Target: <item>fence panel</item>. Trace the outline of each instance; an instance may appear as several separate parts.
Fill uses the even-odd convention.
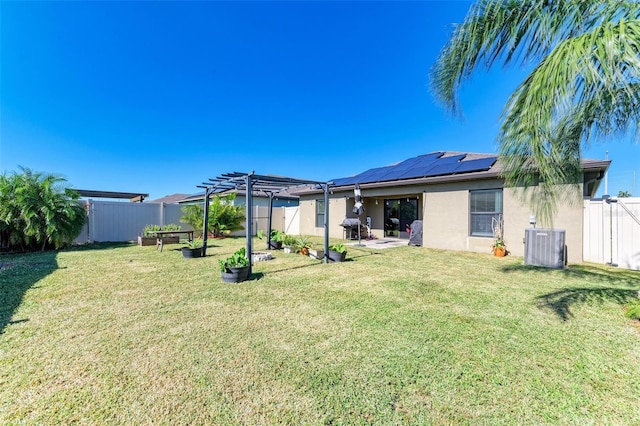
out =
[[[183,215],[182,208],[184,206],[177,204],[168,204],[162,203],[163,213],[163,223],[160,225],[175,224],[181,226],[183,230],[190,230],[193,228],[190,226],[179,221]]]
[[[614,202],[608,203],[604,200],[599,199],[585,201],[584,220],[584,236],[583,257],[585,261],[605,264],[610,263],[624,268],[640,270],[640,222],[640,198],[620,198]]]
[[[284,207],[284,232],[290,235],[300,235],[300,225],[299,206],[294,207]]]
[[[179,224],[183,230],[191,230],[190,226],[180,222],[182,206],[177,204],[153,203],[133,203],[87,200],[87,222],[81,234],[74,240],[74,244],[82,244],[90,242],[111,242],[136,241],[146,225],[156,224],[158,225]],[[297,207],[277,207],[273,209],[272,228],[281,230],[294,235],[299,233]],[[256,235],[258,229],[266,231],[268,220],[268,208],[264,206],[254,206],[251,235]],[[231,233],[235,236],[245,236],[245,229]]]
[[[162,223],[160,204],[148,203],[134,203],[114,202],[92,201],[90,204],[90,222],[90,237],[92,241],[99,242],[134,241],[142,232],[145,226],[151,224],[158,224]]]

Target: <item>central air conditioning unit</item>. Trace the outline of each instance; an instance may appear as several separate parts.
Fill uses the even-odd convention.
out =
[[[534,228],[526,228],[525,233],[524,265],[528,265],[541,266],[555,268],[563,268],[565,264],[565,230]]]

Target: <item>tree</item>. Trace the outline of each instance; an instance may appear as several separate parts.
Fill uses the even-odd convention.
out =
[[[498,62],[508,65],[519,61],[522,65],[535,64],[534,69],[511,95],[503,110],[501,128],[497,137],[505,185],[524,189],[520,194],[532,205],[538,217],[549,223],[557,208],[557,199],[564,195],[582,195],[578,192],[581,175],[581,147],[598,137],[627,133],[632,130],[639,136],[638,120],[640,113],[640,3],[632,0],[479,0],[470,9],[463,23],[455,27],[451,38],[443,48],[431,72],[431,86],[436,98],[455,116],[461,113],[457,93],[463,80],[469,78],[473,70],[480,67],[489,68]]]
[[[71,243],[76,236],[80,233],[86,220],[86,214],[84,208],[78,200],[80,197],[78,193],[69,189],[64,186],[65,179],[49,174],[36,173],[27,168],[22,168],[22,173],[0,174],[0,231],[8,239],[10,247],[25,250],[44,249],[49,247],[58,248]]]
[[[245,219],[244,209],[244,205],[235,206],[233,202],[237,195],[234,193],[222,197],[217,193],[211,198],[209,206],[208,229],[214,236],[220,236],[225,232],[230,232],[243,229],[242,223]],[[204,225],[204,213],[203,206],[199,204],[192,204],[182,207],[183,215],[180,222],[189,224],[198,232],[202,232]]]
[[[618,192],[618,197],[621,198],[626,198],[631,197],[631,193],[627,191],[622,191],[622,190]]]

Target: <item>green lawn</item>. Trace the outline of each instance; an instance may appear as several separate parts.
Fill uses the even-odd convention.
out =
[[[0,257],[0,424],[356,424],[640,424],[640,326],[624,316],[623,305],[638,295],[640,273],[592,265],[555,270],[523,267],[521,258],[495,258],[488,254],[460,253],[405,246],[380,251],[350,247],[346,263],[324,265],[310,258],[275,252],[275,260],[254,265],[254,280],[239,284],[222,283],[216,260],[242,246],[244,239],[215,240],[206,258],[186,260],[170,245],[161,254],[150,247],[103,245],[66,251]]]

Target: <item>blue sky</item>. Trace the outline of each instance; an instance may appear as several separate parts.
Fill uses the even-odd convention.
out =
[[[477,72],[460,93],[466,120],[452,119],[435,103],[428,89],[428,72],[449,35],[452,23],[463,21],[470,1],[368,2],[0,2],[0,8],[0,172],[15,171],[21,166],[61,175],[75,188],[150,193],[151,199],[174,193],[194,193],[202,181],[229,171],[252,171],[321,180],[345,176],[433,151],[495,152],[499,114],[509,95],[524,77],[524,70],[496,68],[489,73]],[[636,171],[636,195],[640,190],[640,145],[618,139],[597,142],[584,153],[586,157],[604,159],[606,149],[612,162],[608,192],[631,191]]]

